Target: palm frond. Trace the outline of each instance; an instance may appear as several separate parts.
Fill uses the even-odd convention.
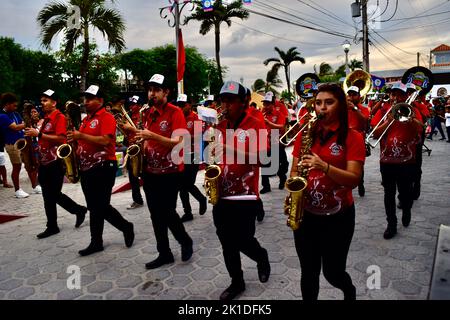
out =
[[[125,29],[125,24],[123,19],[118,10],[101,7],[97,7],[93,14],[89,19],[90,24],[101,32],[104,38],[107,38],[109,44],[109,48],[114,48],[116,52],[121,52],[125,47],[125,42],[123,36]]]

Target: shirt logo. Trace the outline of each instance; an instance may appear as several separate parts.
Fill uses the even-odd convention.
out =
[[[242,143],[245,142],[248,135],[247,131],[243,130],[242,130],[238,132],[237,138],[238,142]]]
[[[330,148],[331,152],[331,155],[335,156],[339,156],[340,155],[342,150],[343,150],[343,148],[335,142],[330,146],[329,150]]]
[[[189,129],[193,127],[193,121],[188,121],[187,124],[187,128],[189,128]]]
[[[51,131],[52,128],[52,124],[51,123],[47,123],[44,129],[44,131]]]
[[[92,129],[94,129],[98,126],[98,122],[99,123],[97,119],[93,119],[95,120],[92,120],[89,127]]]
[[[167,121],[161,121],[160,124],[160,131],[164,132],[168,130],[169,125]]]

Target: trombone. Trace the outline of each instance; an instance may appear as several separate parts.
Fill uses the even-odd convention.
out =
[[[411,119],[414,114],[413,110],[411,106],[412,102],[414,102],[418,95],[420,91],[416,91],[403,103],[397,103],[390,107],[390,108],[380,120],[367,137],[365,141],[366,145],[368,145],[373,148],[375,148],[395,121],[396,120],[400,122],[405,122]],[[384,122],[387,117],[389,113],[392,113],[394,119],[390,122],[386,128],[379,137],[377,141],[373,144],[370,143],[370,140],[380,125]]]
[[[293,125],[280,137],[279,142],[286,147],[289,146],[304,129],[308,123],[309,122],[303,123],[302,122],[302,121],[305,117],[311,113],[312,108],[314,105],[314,99],[310,99],[300,108],[299,112],[304,108],[306,108],[307,112],[297,119],[297,122]]]

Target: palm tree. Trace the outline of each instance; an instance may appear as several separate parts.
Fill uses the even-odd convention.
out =
[[[255,81],[252,87],[252,90],[256,92],[266,92],[271,91],[275,94],[279,94],[276,88],[280,88],[282,86],[282,82],[277,73],[278,72],[274,72],[272,69],[268,71],[266,76],[266,80],[260,79],[255,80]]]
[[[114,48],[116,52],[121,52],[125,47],[125,42],[123,36],[125,25],[123,18],[118,10],[105,7],[105,0],[70,0],[66,3],[54,1],[47,4],[38,14],[37,20],[41,28],[40,36],[42,45],[49,50],[53,38],[61,32],[64,32],[65,42],[65,54],[72,53],[79,38],[83,36],[83,53],[80,68],[81,77],[80,90],[84,91],[86,87],[87,72],[89,63],[89,28],[94,28],[100,31],[104,37],[106,37],[109,43],[109,48]],[[80,29],[74,28],[70,29],[67,27],[71,14],[67,12],[69,6],[75,6],[80,8]]]
[[[272,68],[273,72],[278,73],[279,68],[283,67],[285,72],[286,82],[289,96],[291,92],[290,87],[290,64],[295,61],[298,61],[304,64],[305,60],[297,50],[296,46],[291,48],[286,52],[281,50],[277,47],[273,48],[278,52],[280,58],[272,58],[266,59],[263,63],[267,66],[270,62],[274,62]]]
[[[363,62],[361,61],[355,60],[357,59],[352,59],[349,64],[349,69],[350,67],[351,71],[354,71],[356,69],[363,69]]]
[[[242,8],[242,1],[235,1],[228,5],[223,5],[221,0],[219,0],[214,3],[213,10],[206,12],[203,10],[201,1],[193,1],[196,5],[196,11],[191,15],[185,18],[185,24],[192,20],[200,21],[201,23],[199,33],[205,36],[214,26],[215,38],[215,52],[217,65],[221,82],[223,82],[222,73],[222,68],[220,62],[220,25],[224,22],[230,27],[232,22],[231,18],[235,17],[243,20],[249,17],[248,11]]]
[[[328,63],[324,62],[322,62],[319,67],[319,72],[317,72],[316,65],[314,65],[314,72],[320,77],[328,75],[330,75],[333,73],[333,69]]]

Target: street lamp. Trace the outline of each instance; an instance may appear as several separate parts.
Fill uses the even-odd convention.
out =
[[[346,77],[350,72],[348,62],[348,53],[350,49],[351,45],[349,41],[347,40],[346,39],[342,46],[344,50],[345,54],[345,69]]]

